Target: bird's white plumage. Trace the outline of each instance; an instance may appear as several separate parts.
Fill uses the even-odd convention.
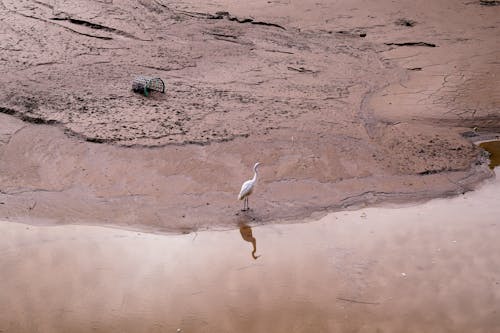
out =
[[[257,162],[254,166],[254,175],[252,179],[248,180],[243,183],[239,194],[238,197],[239,201],[244,199],[244,206],[243,210],[247,210],[249,209],[248,204],[248,199],[249,195],[253,192],[255,185],[257,181],[257,167],[261,164]]]
[[[247,180],[249,181],[245,181],[242,186],[240,192],[238,196],[238,199],[241,200],[252,193],[254,185],[255,182],[252,180]]]

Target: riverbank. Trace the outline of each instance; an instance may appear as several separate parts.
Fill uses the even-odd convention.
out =
[[[418,205],[371,208],[354,211],[333,213],[311,223],[258,226],[242,223],[236,229],[193,233],[186,235],[162,235],[93,226],[29,226],[5,221],[0,223],[1,247],[0,331],[11,332],[163,332],[262,332],[270,329],[274,332],[308,331],[321,332],[373,331],[392,332],[492,332],[500,330],[500,274],[497,257],[499,250],[500,182],[498,178],[486,182],[477,190],[449,199],[437,199]]]

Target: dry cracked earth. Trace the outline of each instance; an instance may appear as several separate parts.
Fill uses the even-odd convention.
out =
[[[462,193],[493,173],[487,168],[486,157],[470,140],[495,137],[500,130],[500,41],[500,8],[497,1],[340,1],[254,1],[245,4],[230,0],[172,2],[167,0],[75,1],[0,0],[0,218],[31,223],[74,223],[111,224],[125,227],[180,232],[236,225],[242,221],[257,223],[296,220],[328,211],[384,202],[404,202]],[[251,167],[255,161],[263,162],[258,188],[249,201],[253,210],[243,214],[236,198],[241,183],[252,175]],[[160,77],[166,82],[166,92],[147,97],[131,92],[131,83],[136,74]]]

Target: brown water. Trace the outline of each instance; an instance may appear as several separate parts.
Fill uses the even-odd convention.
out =
[[[494,169],[495,167],[500,165],[500,141],[490,141],[486,142],[483,142],[478,145],[490,153],[489,159],[490,157],[490,163],[489,165],[491,169]]]
[[[175,332],[179,329],[185,332],[500,332],[500,266],[498,261],[500,230],[500,180],[494,179],[477,190],[455,198],[434,200],[420,205],[392,208],[374,208],[331,214],[313,223],[251,227],[242,223],[233,230],[200,232],[186,235],[162,235],[92,226],[73,225],[36,227],[9,222],[0,222],[0,332]]]

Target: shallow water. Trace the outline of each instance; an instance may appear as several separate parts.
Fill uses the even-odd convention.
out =
[[[479,146],[484,149],[488,151],[490,154],[489,159],[490,157],[490,163],[489,165],[491,169],[493,169],[498,166],[500,165],[500,141],[496,140],[497,141],[489,141],[480,143]]]
[[[0,282],[0,332],[175,332],[179,329],[184,332],[500,332],[500,266],[498,261],[500,230],[500,181],[494,178],[479,189],[451,199],[440,199],[413,206],[388,208],[375,208],[329,214],[319,221],[301,224],[251,227],[243,225],[233,230],[201,232],[187,235],[160,235],[92,226],[67,226],[38,227],[8,222],[0,222]]]

